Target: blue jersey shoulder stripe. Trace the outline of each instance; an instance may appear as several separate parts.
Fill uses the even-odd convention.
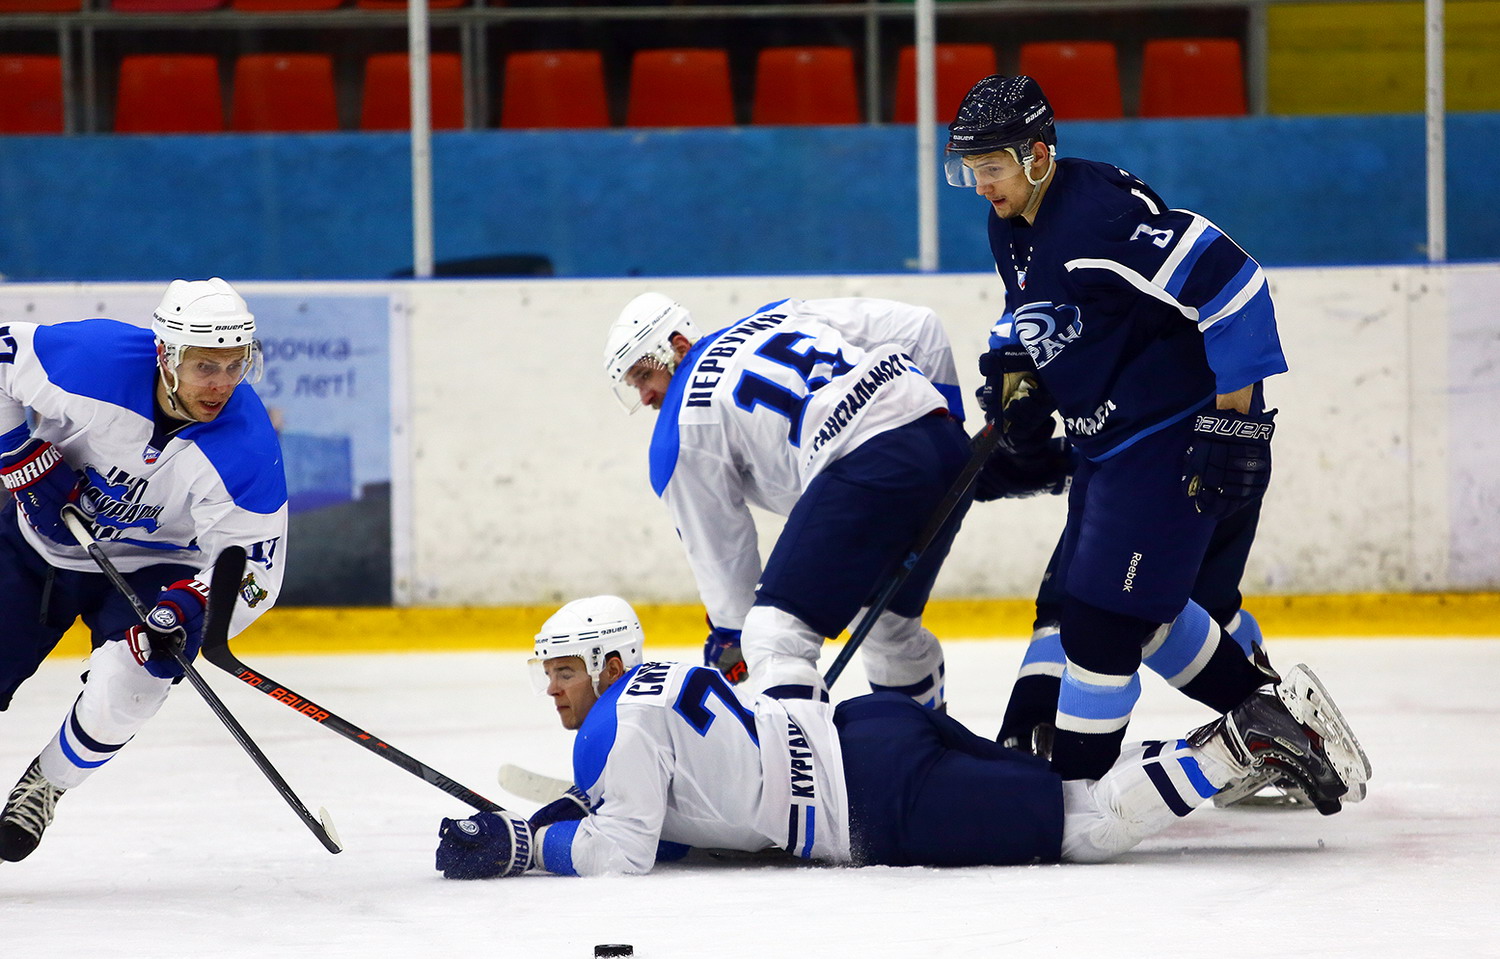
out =
[[[220,414],[213,421],[188,427],[179,435],[194,442],[213,466],[238,507],[259,514],[273,514],[287,502],[285,471],[280,445],[262,401],[248,384],[236,389]]]
[[[679,417],[684,395],[691,376],[692,368],[701,357],[705,349],[725,331],[721,330],[698,340],[681,360],[669,383],[653,433],[649,451],[649,470],[652,487],[658,498],[663,494],[675,469],[680,449]]]
[[[1248,258],[1240,270],[1213,299],[1203,305],[1199,310],[1199,322],[1205,322],[1218,315],[1255,280],[1260,268],[1254,260]]]
[[[50,382],[66,392],[111,404],[137,413],[149,419],[152,415],[153,393],[155,382],[155,339],[151,331],[116,320],[97,318],[37,327],[32,346]]]
[[[1167,281],[1164,287],[1174,298],[1180,298],[1182,288],[1190,277],[1196,263],[1210,245],[1223,235],[1219,230],[1210,224],[1206,226],[1193,243],[1192,248],[1179,264]]]
[[[597,782],[603,771],[618,732],[618,720],[616,709],[621,694],[640,667],[636,666],[622,676],[596,701],[578,732],[574,743],[573,760],[575,785],[586,792]]]

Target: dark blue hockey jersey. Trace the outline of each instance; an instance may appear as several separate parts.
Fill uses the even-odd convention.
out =
[[[1288,369],[1278,339],[1273,306],[1261,267],[1210,221],[1190,211],[1169,209],[1143,181],[1107,163],[1061,158],[1033,225],[1020,218],[1002,220],[991,209],[988,226],[991,249],[1006,289],[1006,313],[991,331],[991,348],[1018,342],[1032,358],[1042,382],[1057,403],[1069,437],[1084,456],[1101,461],[1147,435],[1186,417],[1218,394],[1229,393]]]

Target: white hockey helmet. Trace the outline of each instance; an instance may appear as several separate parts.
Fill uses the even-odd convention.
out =
[[[245,353],[244,378],[252,383],[258,381],[262,367],[260,345],[256,337],[255,320],[244,299],[222,278],[214,277],[206,280],[172,280],[153,314],[151,327],[166,359],[166,373],[172,378],[168,388],[174,394],[179,386],[178,370],[185,352],[189,348],[222,349],[244,348]]]
[[[644,634],[638,618],[628,602],[615,595],[600,595],[572,601],[561,608],[546,621],[535,638],[534,656],[529,662],[537,691],[545,691],[548,681],[543,665],[549,660],[575,656],[581,657],[595,689],[610,652],[618,655],[625,669],[633,668],[643,661]]]
[[[702,334],[694,323],[688,310],[663,294],[651,292],[639,295],[629,302],[611,326],[607,337],[604,358],[606,371],[618,400],[627,411],[632,413],[641,406],[638,392],[626,380],[626,376],[635,365],[645,358],[654,361],[670,372],[675,369],[678,359],[670,341],[673,333],[680,333],[691,342],[696,342]]]

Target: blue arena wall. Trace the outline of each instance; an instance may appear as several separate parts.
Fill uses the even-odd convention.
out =
[[[476,131],[435,135],[433,157],[438,261],[504,254],[541,254],[565,277],[882,273],[910,271],[917,255],[914,135],[911,126],[859,127],[564,131]],[[411,269],[409,145],[402,134],[342,133],[319,135],[0,137],[0,276],[10,280],[142,280],[215,274],[248,279],[377,279]],[[1144,178],[1173,206],[1196,209],[1213,219],[1266,265],[1415,263],[1425,260],[1424,128],[1420,115],[1344,117],[1277,117],[1065,123],[1062,154],[1113,161]],[[1500,141],[1500,113],[1449,115],[1449,257],[1454,260],[1500,259]],[[955,273],[990,270],[982,202],[965,190],[939,189],[941,269]]]

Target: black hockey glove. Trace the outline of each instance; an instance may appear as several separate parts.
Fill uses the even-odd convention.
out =
[[[1039,453],[1053,434],[1055,425],[1052,414],[1056,405],[1039,380],[1030,356],[1016,344],[992,350],[980,356],[979,369],[985,377],[985,384],[976,390],[976,398],[988,421],[996,423],[1001,429],[1000,447],[1010,452],[1025,455]]]
[[[1038,495],[1056,495],[1064,493],[1069,488],[1074,467],[1070,444],[1063,438],[1046,440],[1040,450],[1022,456],[997,448],[985,463],[976,480],[974,500],[981,502],[1004,498],[1025,498]]]
[[[1186,452],[1182,481],[1185,494],[1193,501],[1198,512],[1220,519],[1261,498],[1268,487],[1272,465],[1270,444],[1274,431],[1275,409],[1257,414],[1242,414],[1233,410],[1213,410],[1197,414],[1194,418],[1191,443]]]
[[[533,834],[527,822],[503,812],[480,812],[469,818],[460,820],[444,818],[440,826],[440,844],[436,852],[435,866],[447,879],[479,879],[516,876],[525,872],[532,864]]]

